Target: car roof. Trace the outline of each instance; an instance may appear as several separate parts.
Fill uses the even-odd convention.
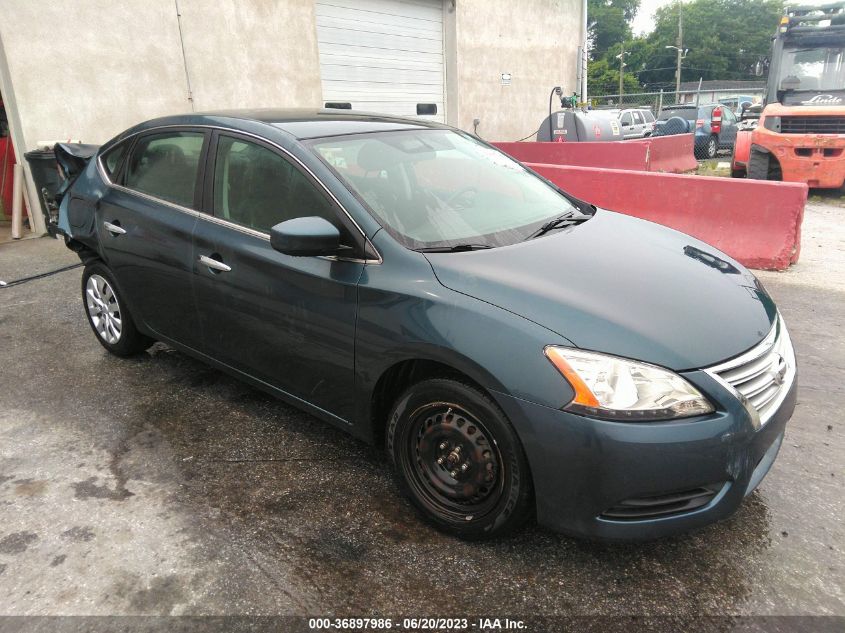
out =
[[[706,107],[724,105],[719,103],[702,103],[697,106],[694,104],[677,104],[664,106],[662,109],[665,110],[688,109],[692,109]]]
[[[351,110],[312,108],[256,108],[209,111],[171,116],[146,122],[141,127],[155,127],[163,124],[174,125],[218,125],[222,119],[258,122],[271,125],[299,139],[305,139],[350,134],[399,130],[424,129],[448,129],[447,126],[434,122],[417,119],[410,119],[389,115]]]

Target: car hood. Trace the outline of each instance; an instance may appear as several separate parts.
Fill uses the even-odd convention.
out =
[[[507,247],[460,253],[426,254],[437,277],[445,287],[495,305],[534,321],[582,348],[650,362],[679,371],[710,366],[741,353],[761,341],[770,330],[776,317],[776,307],[754,276],[735,260],[699,240],[656,224],[600,209],[592,219],[570,228]]]

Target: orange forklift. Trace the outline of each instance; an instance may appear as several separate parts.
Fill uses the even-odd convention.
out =
[[[755,127],[753,111],[743,111],[741,119],[746,129],[738,132],[732,159],[732,176],[738,177],[746,176],[753,179],[804,182],[813,188],[841,188],[845,183],[845,1],[814,6],[787,7],[774,38],[768,73],[766,97]]]

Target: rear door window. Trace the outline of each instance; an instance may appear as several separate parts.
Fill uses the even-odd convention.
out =
[[[630,125],[632,122],[632,116],[630,112],[627,112],[622,115],[621,119],[621,123],[624,125]]]
[[[634,124],[639,125],[643,124],[643,122],[642,115],[638,112],[636,111],[632,113]]]
[[[696,118],[696,108],[692,107],[693,108],[677,108],[665,110],[661,112],[658,118],[659,120],[664,121],[674,117],[681,117],[693,122]]]
[[[139,138],[128,161],[124,185],[129,188],[184,207],[195,208],[194,201],[201,154],[205,137],[203,132],[179,131],[146,135]]]

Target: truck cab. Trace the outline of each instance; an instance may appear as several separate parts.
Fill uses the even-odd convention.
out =
[[[845,182],[845,2],[816,6],[787,7],[774,39],[768,74],[766,97],[756,128],[738,132],[732,163],[732,175],[759,179],[804,182],[815,188],[841,188]]]

